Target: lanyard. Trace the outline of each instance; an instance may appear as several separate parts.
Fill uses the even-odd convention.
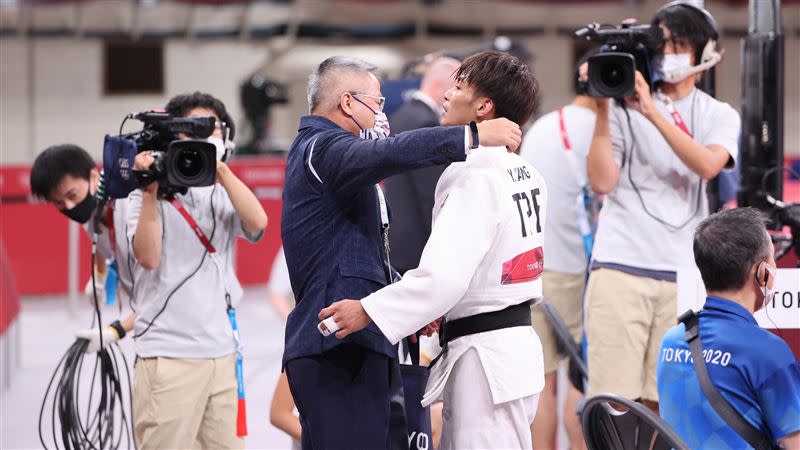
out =
[[[237,394],[238,398],[237,415],[237,436],[247,436],[246,410],[245,395],[243,377],[243,359],[241,351],[242,347],[235,309],[231,303],[230,294],[226,292],[225,297],[227,308],[228,317],[232,328],[234,341],[236,346],[236,360],[235,373],[237,380]],[[178,211],[193,230],[201,243],[208,251],[212,260],[217,267],[223,279],[225,279],[225,274],[222,266],[216,257],[216,250],[206,235],[191,215],[177,198],[172,198],[171,203]]]
[[[243,376],[243,359],[241,351],[241,340],[236,317],[236,310],[230,304],[229,294],[226,294],[226,300],[228,303],[228,315],[237,349],[236,354],[236,360],[235,373],[237,380],[237,436],[247,436],[246,406]]]
[[[203,246],[207,249],[209,253],[215,253],[216,251],[208,238],[192,216],[188,212],[177,198],[172,198],[171,203],[183,217],[193,230]]]
[[[579,169],[577,158],[573,150],[566,130],[563,111],[563,108],[558,108],[559,125],[562,142],[567,160],[580,185],[580,190],[575,200],[576,212],[576,220],[582,239],[584,250],[587,260],[591,258],[591,254],[593,246],[592,222],[588,212],[592,206],[592,194],[588,186],[588,181],[585,174]]]
[[[683,120],[681,116],[676,109],[672,101],[667,95],[661,94],[661,98],[665,105],[668,111],[671,115],[677,127],[679,128],[690,137],[694,138],[692,134]]]
[[[376,184],[375,186],[378,199],[381,219],[381,225],[382,239],[385,252],[384,259],[385,270],[388,284],[392,283],[393,279],[389,254],[390,254],[389,235],[389,220],[387,203],[383,192],[379,185]]]
[[[111,248],[113,255],[107,255],[107,256],[116,258],[116,234],[114,224],[114,204],[113,200],[107,203],[106,208],[106,225],[108,230],[110,243]]]

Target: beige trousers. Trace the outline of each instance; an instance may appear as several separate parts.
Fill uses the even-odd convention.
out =
[[[551,304],[567,327],[574,341],[580,345],[582,337],[582,322],[583,294],[586,278],[584,274],[569,274],[545,270],[542,275],[543,291],[544,298]],[[559,364],[566,356],[559,353],[555,333],[546,316],[539,306],[534,305],[531,309],[533,327],[539,337],[542,345],[545,374],[553,372],[558,368]]]
[[[677,323],[677,292],[676,283],[637,276],[615,270],[604,268],[592,271],[587,287],[585,312],[586,318],[585,322],[588,360],[588,378],[587,397],[606,392],[617,394],[629,399],[639,399],[658,401],[656,370],[657,359],[661,341],[668,330]]]
[[[244,449],[244,439],[236,436],[236,424],[238,399],[235,371],[235,353],[221,358],[205,359],[138,358],[134,369],[133,405],[134,435],[139,449],[183,449],[192,448],[215,449]]]

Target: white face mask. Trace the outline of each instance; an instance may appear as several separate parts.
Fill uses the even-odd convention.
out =
[[[374,125],[372,128],[360,130],[360,137],[363,139],[382,139],[388,137],[390,133],[390,126],[386,114],[381,111],[376,111],[374,119]]]
[[[385,113],[381,110],[375,111],[368,105],[357,98],[355,96],[354,99],[365,106],[373,112],[374,116],[374,124],[372,128],[365,129],[360,126],[353,116],[351,118],[361,130],[359,134],[362,139],[369,139],[373,140],[382,139],[388,137],[390,133],[390,127],[388,119]]]
[[[216,149],[216,159],[224,162],[227,158],[227,150],[224,142],[221,138],[213,136],[209,136],[206,141],[214,145]]]
[[[685,53],[679,54],[669,54],[661,56],[657,62],[656,67],[664,81],[672,84],[677,83],[695,73],[694,68],[691,63],[691,54]]]

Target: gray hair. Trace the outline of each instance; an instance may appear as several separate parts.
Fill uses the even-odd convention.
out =
[[[325,102],[327,95],[330,99],[330,94],[339,96],[340,92],[331,92],[335,85],[335,75],[339,74],[344,71],[353,73],[370,73],[374,74],[378,71],[376,66],[358,58],[345,56],[333,56],[323,61],[309,77],[309,81],[307,91],[307,97],[310,113],[316,110]]]

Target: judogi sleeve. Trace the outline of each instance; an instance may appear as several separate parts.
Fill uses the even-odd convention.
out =
[[[423,251],[419,267],[406,273],[401,281],[386,287],[362,299],[362,305],[367,313],[390,342],[394,344],[445,314],[462,299],[469,286],[474,274],[490,247],[501,223],[497,214],[495,180],[487,173],[477,169],[467,169],[457,174],[459,179],[453,180],[453,187],[437,196],[436,205],[444,204],[434,219],[431,235]]]

